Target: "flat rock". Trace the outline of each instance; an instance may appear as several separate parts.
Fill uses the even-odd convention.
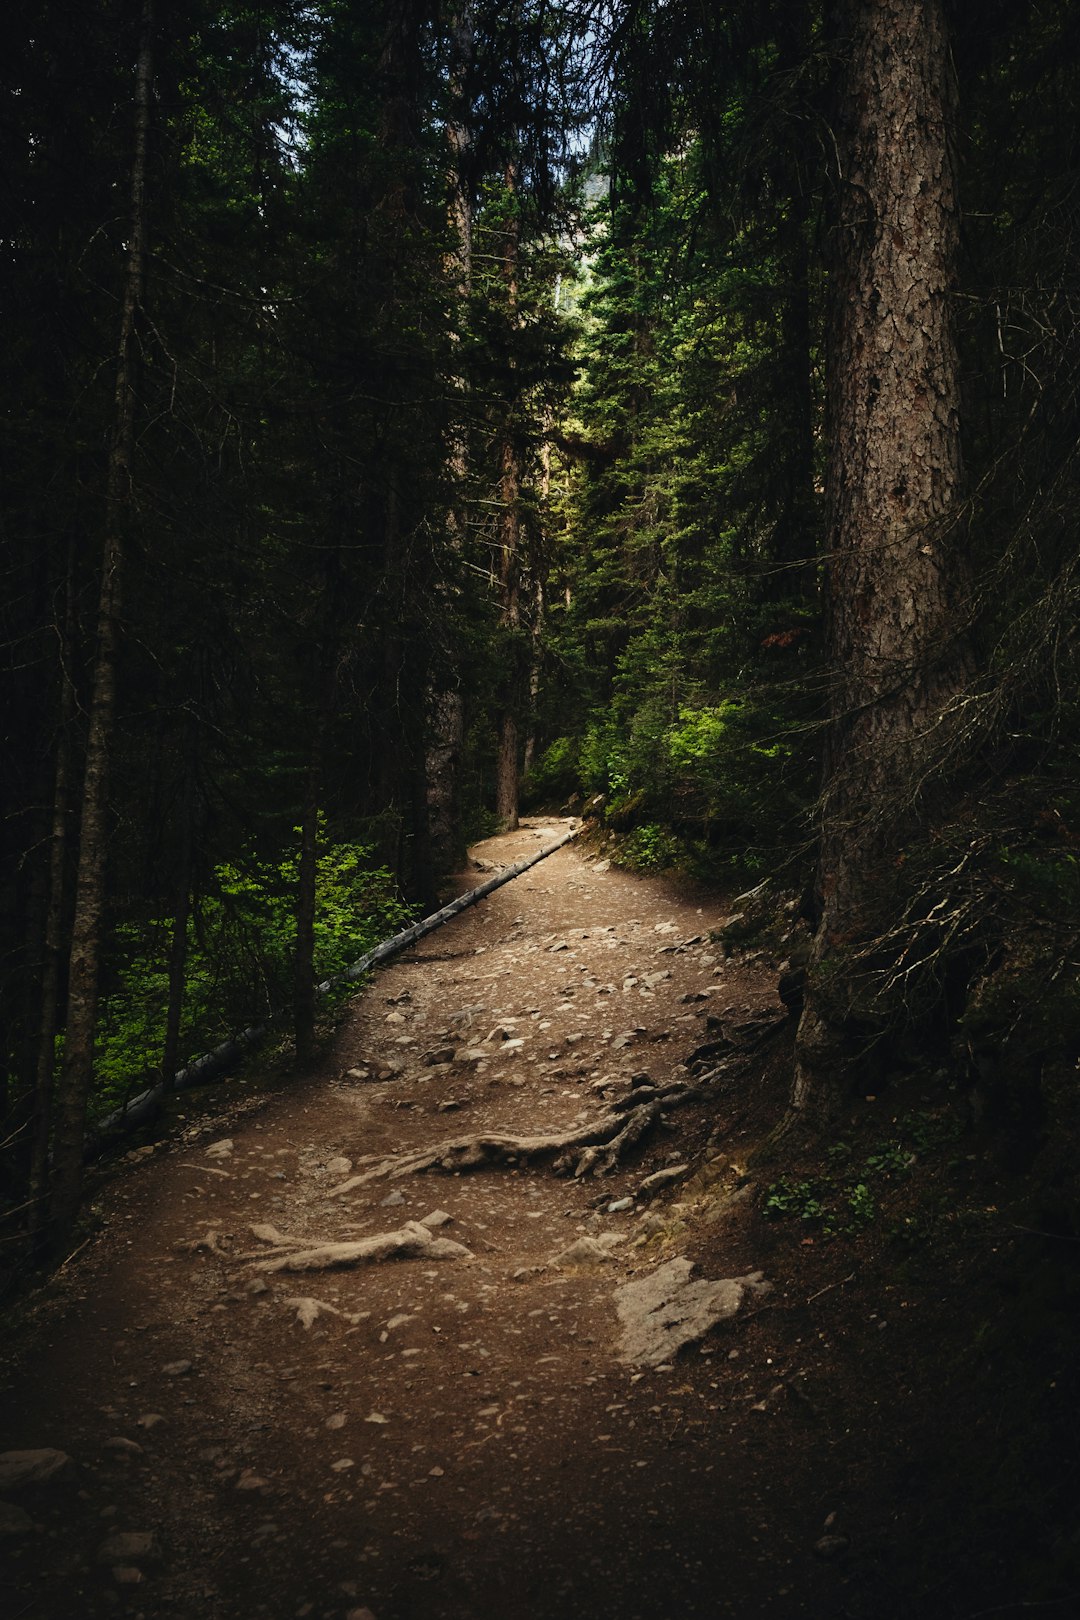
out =
[[[74,1465],[69,1455],[55,1448],[41,1448],[26,1450],[12,1450],[0,1454],[0,1493],[15,1493],[24,1488],[42,1486],[71,1478],[74,1473]]]
[[[582,1236],[551,1260],[552,1265],[561,1269],[572,1267],[589,1266],[607,1262],[613,1258],[608,1246],[594,1238],[587,1236]]]
[[[213,1158],[225,1158],[232,1156],[234,1149],[234,1143],[232,1138],[225,1138],[210,1144],[205,1150],[205,1156]]]
[[[159,1561],[161,1557],[161,1547],[156,1531],[140,1531],[136,1532],[119,1532],[107,1538],[98,1548],[96,1557],[98,1564],[113,1565]]]
[[[652,1274],[616,1289],[616,1305],[622,1332],[617,1354],[623,1363],[654,1366],[670,1360],[682,1346],[700,1340],[716,1323],[735,1316],[747,1298],[756,1298],[770,1291],[771,1286],[758,1271],[741,1277],[717,1280],[699,1279],[691,1281],[692,1262],[680,1256],[657,1268]]]
[[[676,1164],[659,1170],[644,1178],[638,1189],[638,1196],[648,1196],[665,1187],[673,1184],[683,1179],[688,1174],[689,1166],[685,1164]]]
[[[29,1533],[33,1528],[33,1520],[22,1508],[13,1503],[0,1501],[0,1539],[14,1538]]]
[[[420,1219],[419,1224],[434,1230],[452,1222],[453,1217],[443,1209],[436,1209]]]

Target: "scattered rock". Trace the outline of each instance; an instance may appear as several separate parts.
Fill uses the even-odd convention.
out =
[[[406,1200],[403,1192],[399,1189],[394,1189],[380,1202],[380,1207],[397,1207],[405,1204]]]
[[[74,1465],[69,1455],[55,1448],[40,1448],[27,1450],[14,1450],[0,1454],[0,1492],[12,1494],[26,1488],[62,1482],[74,1476]]]
[[[161,1413],[146,1413],[138,1417],[136,1421],[137,1426],[150,1431],[168,1420]]]
[[[824,1535],[815,1543],[814,1548],[815,1555],[824,1560],[834,1560],[846,1553],[850,1546],[850,1541],[847,1535],[833,1533]]]
[[[134,1441],[122,1436],[114,1436],[104,1440],[104,1448],[117,1453],[130,1455],[143,1454],[143,1447]]]
[[[225,1138],[211,1144],[204,1150],[206,1157],[215,1158],[226,1158],[232,1156],[234,1149],[233,1139]]]
[[[634,1200],[630,1197],[625,1197],[610,1202],[607,1206],[607,1213],[616,1213],[624,1211],[632,1207]]]
[[[657,1268],[652,1274],[616,1289],[616,1307],[623,1328],[618,1353],[622,1362],[654,1366],[671,1359],[682,1346],[699,1340],[717,1323],[735,1315],[747,1297],[758,1297],[771,1290],[759,1271],[734,1279],[690,1281],[693,1265],[686,1257],[678,1257]]]
[[[256,1474],[253,1470],[245,1469],[241,1473],[236,1482],[236,1489],[241,1491],[248,1492],[267,1489],[270,1483],[264,1478]]]
[[[431,1229],[440,1228],[452,1222],[453,1217],[443,1209],[436,1209],[420,1219],[420,1224]]]
[[[338,1430],[344,1427],[347,1420],[347,1413],[340,1411],[331,1415],[325,1420],[324,1427],[328,1430],[333,1431]]]
[[[0,1501],[0,1539],[14,1538],[29,1533],[33,1528],[33,1520],[23,1509],[16,1504]]]
[[[193,1369],[193,1362],[189,1360],[178,1360],[164,1365],[161,1370],[164,1376],[172,1378],[181,1377],[191,1373]]]
[[[136,1566],[126,1565],[115,1565],[110,1572],[115,1583],[120,1586],[135,1586],[145,1583],[145,1577],[142,1570]]]
[[[589,1236],[582,1236],[551,1260],[551,1265],[561,1269],[594,1265],[610,1261],[613,1257],[608,1246]]]
[[[352,1160],[343,1156],[339,1156],[330,1160],[326,1167],[327,1173],[336,1176],[348,1176],[352,1169]]]
[[[423,1061],[428,1066],[435,1066],[453,1063],[456,1049],[452,1046],[441,1046],[433,1049],[425,1055]]]
[[[162,1555],[160,1542],[156,1531],[120,1532],[110,1536],[99,1546],[96,1556],[97,1563],[105,1565],[125,1565],[137,1562],[159,1562]]]
[[[689,1166],[685,1164],[675,1164],[657,1171],[644,1178],[638,1189],[638,1197],[650,1196],[656,1192],[683,1179],[689,1173]]]

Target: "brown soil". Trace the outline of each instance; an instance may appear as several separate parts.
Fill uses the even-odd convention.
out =
[[[954,1616],[989,1613],[1008,1549],[976,1547],[955,1500],[985,1487],[962,1476],[995,1452],[966,1397],[951,1291],[931,1257],[898,1269],[880,1230],[825,1239],[810,1226],[765,1220],[762,1194],[778,1172],[746,1162],[779,1114],[787,1066],[787,1037],[776,1036],[727,1074],[709,1103],[677,1110],[603,1181],[557,1179],[546,1164],[380,1179],[336,1197],[332,1189],[384,1158],[478,1131],[567,1131],[644,1073],[666,1083],[719,1020],[727,1030],[777,1006],[774,963],[756,953],[727,961],[707,937],[722,910],[714,900],[614,870],[571,845],[500,890],[384,970],[351,1005],[322,1067],[285,1091],[234,1102],[185,1100],[181,1129],[101,1183],[99,1231],[37,1299],[10,1336],[0,1449],[58,1446],[75,1460],[75,1479],[24,1498],[36,1529],[7,1543],[0,1601],[6,1616],[61,1620],[112,1614],[206,1620],[317,1616],[322,1620],[548,1620],[679,1620],[693,1616]],[[688,1255],[708,1278],[764,1269],[774,1291],[657,1370],[618,1361],[614,1288],[674,1255]],[[358,1239],[442,1210],[452,1218],[438,1232],[467,1247],[469,1257],[404,1259],[356,1269],[260,1273],[269,1227],[311,1243]],[[563,828],[538,822],[477,849],[484,862],[513,862]],[[116,1531],[156,1531],[160,1551],[117,1567],[101,1545]],[[609,1261],[576,1270],[551,1263],[576,1237],[615,1237]],[[634,1197],[644,1176],[677,1160],[694,1174],[650,1203]],[[889,1122],[872,1098],[845,1124],[850,1141],[872,1143]],[[898,1190],[888,1211],[893,1227],[917,1207]],[[943,1412],[969,1440],[939,1444]],[[449,1045],[458,1061],[424,1062]]]

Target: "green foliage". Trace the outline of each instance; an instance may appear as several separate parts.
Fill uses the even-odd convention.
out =
[[[768,1219],[792,1219],[819,1230],[824,1237],[853,1236],[877,1222],[881,1203],[887,1189],[907,1179],[917,1164],[955,1140],[961,1128],[957,1119],[950,1113],[925,1111],[907,1114],[896,1122],[896,1136],[880,1143],[854,1167],[854,1152],[849,1142],[837,1141],[825,1151],[830,1168],[817,1176],[796,1181],[784,1179],[768,1187],[761,1208]],[[909,1237],[920,1224],[914,1215],[897,1230]]]
[[[291,854],[275,863],[253,857],[217,868],[213,893],[203,899],[189,923],[181,1049],[190,1057],[246,1025],[263,1020],[286,1005],[291,985],[297,858]],[[167,960],[172,927],[166,920],[154,919],[142,928],[124,924],[118,931],[116,965],[109,994],[103,999],[95,1061],[99,1107],[108,1107],[156,1072],[162,1051],[168,995]],[[317,860],[315,943],[315,969],[318,980],[331,976],[407,924],[409,916],[389,872],[372,864],[370,849],[355,844],[325,844]]]
[[[647,823],[633,829],[616,847],[612,856],[613,864],[640,873],[658,872],[678,865],[683,851],[680,842],[666,827],[653,823]]]
[[[577,739],[569,736],[555,738],[542,753],[524,780],[522,788],[524,798],[536,803],[564,800],[576,789],[579,779],[579,760],[581,748]]]

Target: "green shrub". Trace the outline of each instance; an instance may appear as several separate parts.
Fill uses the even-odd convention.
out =
[[[189,1058],[249,1024],[260,1022],[287,1005],[291,995],[298,863],[292,852],[276,864],[253,857],[217,868],[213,892],[201,898],[189,922],[181,1050]],[[166,919],[152,919],[143,926],[123,925],[117,932],[110,987],[102,1001],[95,1059],[97,1101],[106,1109],[156,1074],[163,1047],[168,993],[167,963],[173,925]],[[372,851],[364,845],[328,844],[318,856],[316,879],[315,970],[318,980],[332,976],[405,925],[410,915],[388,870],[370,865]]]

